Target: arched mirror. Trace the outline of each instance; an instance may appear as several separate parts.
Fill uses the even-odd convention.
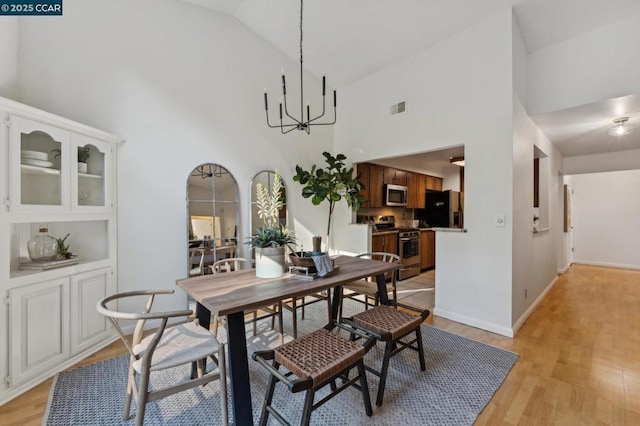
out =
[[[251,196],[250,207],[250,224],[249,228],[252,236],[257,229],[263,226],[263,221],[258,215],[258,211],[256,193],[256,187],[258,183],[262,183],[267,189],[271,189],[275,173],[274,171],[264,170],[257,173],[253,178],[251,182],[250,192]],[[284,180],[282,183],[282,188],[283,206],[279,213],[280,223],[285,226],[290,226],[288,219],[288,214],[286,193],[287,189]],[[253,250],[251,256],[254,257]]]
[[[219,165],[211,163],[206,163],[195,168],[189,175],[187,184],[188,236],[188,276],[202,275],[211,273],[210,266],[216,261],[224,258],[235,257],[238,250],[239,207],[237,183],[232,174],[225,168]]]

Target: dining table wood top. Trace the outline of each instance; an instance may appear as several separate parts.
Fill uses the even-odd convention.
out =
[[[232,272],[194,277],[177,280],[177,285],[214,314],[222,316],[244,311],[255,310],[291,297],[298,297],[314,293],[344,284],[359,279],[386,273],[399,268],[400,264],[347,256],[339,256],[334,259],[334,271],[329,275],[321,278],[305,279],[287,274],[278,278],[258,278],[255,274],[255,269],[249,269]]]

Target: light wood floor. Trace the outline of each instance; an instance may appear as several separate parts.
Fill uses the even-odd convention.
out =
[[[429,317],[428,323],[461,335],[518,353],[520,357],[505,381],[477,420],[476,425],[550,424],[555,425],[640,425],[640,271],[576,265],[562,275],[538,308],[530,317],[513,340],[437,317]],[[39,425],[43,417],[51,379],[0,408],[0,425]],[[124,353],[122,343],[116,343],[81,362],[78,366],[95,362]]]

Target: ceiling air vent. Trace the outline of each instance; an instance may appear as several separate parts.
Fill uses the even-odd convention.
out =
[[[403,101],[401,102],[400,102],[391,106],[391,115],[392,115],[405,112],[406,110],[406,103],[407,102]]]

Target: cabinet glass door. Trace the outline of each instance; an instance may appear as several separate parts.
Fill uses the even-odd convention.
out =
[[[104,207],[107,203],[106,196],[106,190],[107,166],[109,157],[107,154],[109,148],[93,140],[83,145],[81,140],[79,144],[73,144],[73,149],[76,150],[76,161],[72,161],[72,167],[73,173],[77,177],[75,191],[76,206]]]
[[[69,134],[62,130],[33,121],[13,116],[11,120],[11,136],[12,162],[15,166],[13,176],[13,196],[14,200],[19,195],[19,205],[23,207],[30,206],[63,206],[67,200],[68,193],[64,181],[68,178],[65,166],[68,160],[69,141]]]

